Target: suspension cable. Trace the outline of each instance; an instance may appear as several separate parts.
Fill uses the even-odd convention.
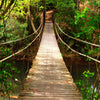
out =
[[[12,41],[1,43],[0,46],[3,45],[4,45],[16,42],[23,40],[24,40],[30,37],[36,33],[38,32],[38,31],[41,27],[42,23],[41,23],[37,30],[33,33],[23,38],[14,40]]]
[[[61,42],[65,45],[72,51],[80,55],[88,58],[96,62],[100,63],[100,60],[98,60],[92,57],[81,53],[77,51],[72,48],[62,40],[58,32],[56,27],[55,26],[55,30],[57,34],[57,35]]]
[[[89,42],[79,39],[78,39],[67,34],[63,31],[57,23],[56,24],[56,25],[62,33],[68,37],[80,42],[88,44],[96,47],[100,47],[100,45],[98,44],[96,44]]]
[[[27,46],[20,50],[15,53],[14,53],[11,55],[1,60],[0,59],[0,63],[5,61],[14,56],[20,53],[25,50],[33,44],[40,35],[42,31],[43,27],[43,25],[39,33],[32,42],[30,42]]]

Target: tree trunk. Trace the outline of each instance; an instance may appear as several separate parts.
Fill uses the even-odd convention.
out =
[[[28,9],[27,7],[29,13],[29,17],[31,21],[32,28],[35,33],[36,30],[35,25],[34,26],[33,20],[31,16],[30,7],[30,5],[28,5]],[[36,32],[36,33],[37,33],[38,32]]]

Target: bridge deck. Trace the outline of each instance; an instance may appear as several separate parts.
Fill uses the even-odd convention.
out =
[[[46,23],[45,29],[44,32],[40,46],[39,50],[35,59],[33,62],[32,68],[31,68],[27,77],[25,85],[25,89],[21,92],[19,97],[18,100],[81,100],[81,97],[76,88],[76,86],[73,82],[73,80],[64,62],[59,49],[56,39],[54,34],[53,27],[52,23]]]

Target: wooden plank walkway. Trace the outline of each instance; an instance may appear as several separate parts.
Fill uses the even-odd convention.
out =
[[[73,82],[72,76],[70,74],[64,62],[59,49],[55,36],[53,29],[53,24],[51,23],[46,23],[46,24],[43,36],[41,42],[39,50],[35,59],[33,62],[32,68],[30,70],[25,83],[25,89],[21,92],[19,97],[18,100],[81,100],[81,97],[79,93],[76,88],[76,86]]]

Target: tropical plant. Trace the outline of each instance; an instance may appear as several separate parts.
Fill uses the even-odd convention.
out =
[[[81,76],[81,79],[77,80],[79,81],[75,83],[78,85],[80,91],[83,98],[83,100],[92,100],[93,89],[93,84],[90,83],[90,79],[91,81],[94,75],[94,73],[89,71],[88,69],[88,71],[84,71]],[[95,88],[94,99],[93,100],[97,100],[97,88]]]

